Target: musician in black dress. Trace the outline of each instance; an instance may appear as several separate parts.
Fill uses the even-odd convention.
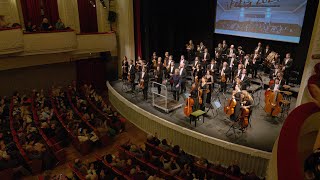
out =
[[[205,107],[207,99],[207,91],[208,89],[207,80],[204,76],[203,78],[202,76],[201,81],[199,84],[199,91],[202,91],[202,96],[201,94],[202,102],[200,105],[200,109],[203,111],[205,111]]]
[[[181,81],[182,81],[179,73],[179,69],[175,69],[175,71],[174,76],[173,74],[170,80],[171,82],[172,80],[172,89],[174,100],[179,101],[179,93],[181,86]]]
[[[160,66],[157,66],[155,73],[154,71],[156,81],[157,83],[162,84],[163,78],[163,71],[162,71]],[[159,94],[161,94],[161,85],[157,85],[158,93]]]
[[[139,85],[143,92],[144,100],[147,100],[148,98],[148,88],[149,76],[147,72],[147,70],[144,66],[144,69],[143,67],[139,78]]]
[[[122,62],[122,80],[127,80],[128,72],[128,68],[129,64],[128,63],[127,58],[125,55]]]
[[[134,64],[133,60],[131,60],[129,61],[128,74],[128,80],[131,85],[131,91],[134,91],[135,89],[135,75],[136,71],[135,70],[135,66],[132,64]]]
[[[208,88],[209,92],[207,94],[206,103],[210,103],[211,101],[211,97],[214,87],[214,79],[212,73],[210,71],[206,71],[206,75],[204,76],[207,81]]]
[[[203,70],[201,69],[201,65],[199,64],[197,64],[196,68],[193,75],[194,76],[194,80],[195,82],[199,82],[201,79],[203,75]]]

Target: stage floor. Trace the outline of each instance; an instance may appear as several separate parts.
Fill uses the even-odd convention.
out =
[[[259,90],[254,93],[255,105],[252,116],[251,125],[247,129],[245,133],[241,134],[240,131],[236,131],[236,135],[231,131],[227,134],[226,134],[232,123],[228,118],[223,111],[223,106],[226,102],[226,98],[230,98],[231,94],[229,93],[224,94],[219,94],[219,98],[221,102],[222,106],[221,108],[217,110],[209,111],[204,123],[202,121],[197,121],[197,127],[194,126],[194,122],[189,123],[189,119],[184,114],[183,107],[169,113],[166,113],[159,109],[152,106],[152,96],[150,92],[148,101],[144,101],[143,98],[142,91],[133,96],[131,92],[129,94],[121,81],[117,81],[110,84],[115,88],[115,90],[128,100],[141,108],[166,120],[181,126],[209,136],[230,142],[265,151],[271,152],[274,144],[279,134],[286,116],[285,114],[283,118],[273,119],[264,112],[264,94],[265,90]],[[291,101],[290,112],[295,106],[296,98],[292,97]],[[180,95],[180,103],[185,103],[183,95]],[[172,98],[172,93],[168,92],[170,98]],[[188,85],[188,90],[190,86]]]

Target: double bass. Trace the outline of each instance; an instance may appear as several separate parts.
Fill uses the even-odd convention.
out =
[[[280,103],[283,98],[282,94],[280,92],[276,92],[270,91],[269,93],[268,91],[268,96],[266,96],[265,112],[269,113],[273,116],[277,116],[281,111],[281,108]]]

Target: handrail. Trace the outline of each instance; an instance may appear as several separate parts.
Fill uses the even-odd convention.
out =
[[[110,32],[98,32],[84,33],[78,33],[75,35],[90,35],[103,34],[113,34],[116,32],[112,31],[108,31]]]
[[[0,31],[5,31],[12,30],[21,29],[21,27],[10,27],[8,28],[0,28]]]
[[[51,33],[55,33],[70,32],[75,32],[75,30],[71,29],[67,29],[65,30],[59,30],[45,31],[35,31],[33,32],[23,31],[24,36],[25,35],[36,34]]]

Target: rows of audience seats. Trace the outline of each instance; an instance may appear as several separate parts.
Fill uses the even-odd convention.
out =
[[[70,140],[75,147],[83,154],[87,154],[92,151],[95,146],[99,147],[112,143],[112,137],[119,133],[124,129],[124,125],[117,116],[113,121],[119,120],[113,124],[120,124],[116,130],[108,126],[112,121],[112,117],[115,113],[110,109],[106,111],[98,109],[100,106],[91,101],[80,108],[90,109],[90,113],[95,117],[95,110],[103,113],[100,117],[104,117],[103,121],[109,129],[105,135],[108,138],[104,140],[109,142],[101,142],[100,136],[96,135],[97,130],[89,124],[96,124],[99,119],[90,119],[90,123],[86,117],[88,113],[84,111],[80,112],[76,106],[72,102],[68,87],[65,91],[60,87],[58,88],[53,88],[47,97],[43,90],[38,91],[34,90],[30,93],[30,96],[25,94],[21,95],[16,91],[12,97],[6,97],[0,98],[0,174],[11,179],[18,178],[22,176],[39,173],[45,170],[51,169],[65,162],[65,149],[69,144]],[[79,94],[79,92],[70,92],[73,94]],[[111,135],[108,131],[113,132]],[[111,122],[106,123],[107,120]]]
[[[139,145],[133,144],[129,141],[121,146],[117,146],[117,151],[113,154],[108,154],[101,156],[96,155],[96,161],[90,162],[86,162],[76,159],[73,164],[70,164],[75,176],[80,179],[102,179],[100,180],[108,179],[112,180],[116,179],[135,180],[186,180],[207,180],[211,179],[224,180],[260,180],[254,173],[241,173],[240,168],[236,163],[226,167],[221,166],[219,163],[213,164],[209,163],[206,159],[195,157],[186,153],[177,145],[173,146],[164,139],[160,141],[156,136],[148,135],[147,140],[144,144]]]
[[[75,82],[66,89],[54,86],[47,97],[43,90],[38,91],[33,90],[31,96],[21,95],[16,92],[11,99],[5,97],[1,99],[0,104],[0,173],[8,177],[17,177],[38,173],[44,170],[50,169],[62,163],[65,158],[64,148],[71,142],[80,153],[88,154],[96,147],[100,147],[112,143],[111,137],[123,131],[125,120],[113,110],[106,97],[100,96],[90,84],[78,88]],[[218,162],[211,164],[204,158],[198,158],[184,152],[180,147],[165,139],[161,140],[156,135],[147,135],[147,142],[140,144],[134,144],[130,142],[117,146],[117,152],[113,154],[108,154],[101,156],[96,155],[96,160],[92,162],[83,161],[77,158],[73,164],[69,164],[71,174],[42,175],[39,179],[114,179],[138,180],[143,179],[154,180],[169,179],[188,180],[205,179],[256,180],[260,179],[253,173],[242,173],[236,162],[228,167],[224,167]],[[108,144],[101,141],[104,136],[108,137]]]

